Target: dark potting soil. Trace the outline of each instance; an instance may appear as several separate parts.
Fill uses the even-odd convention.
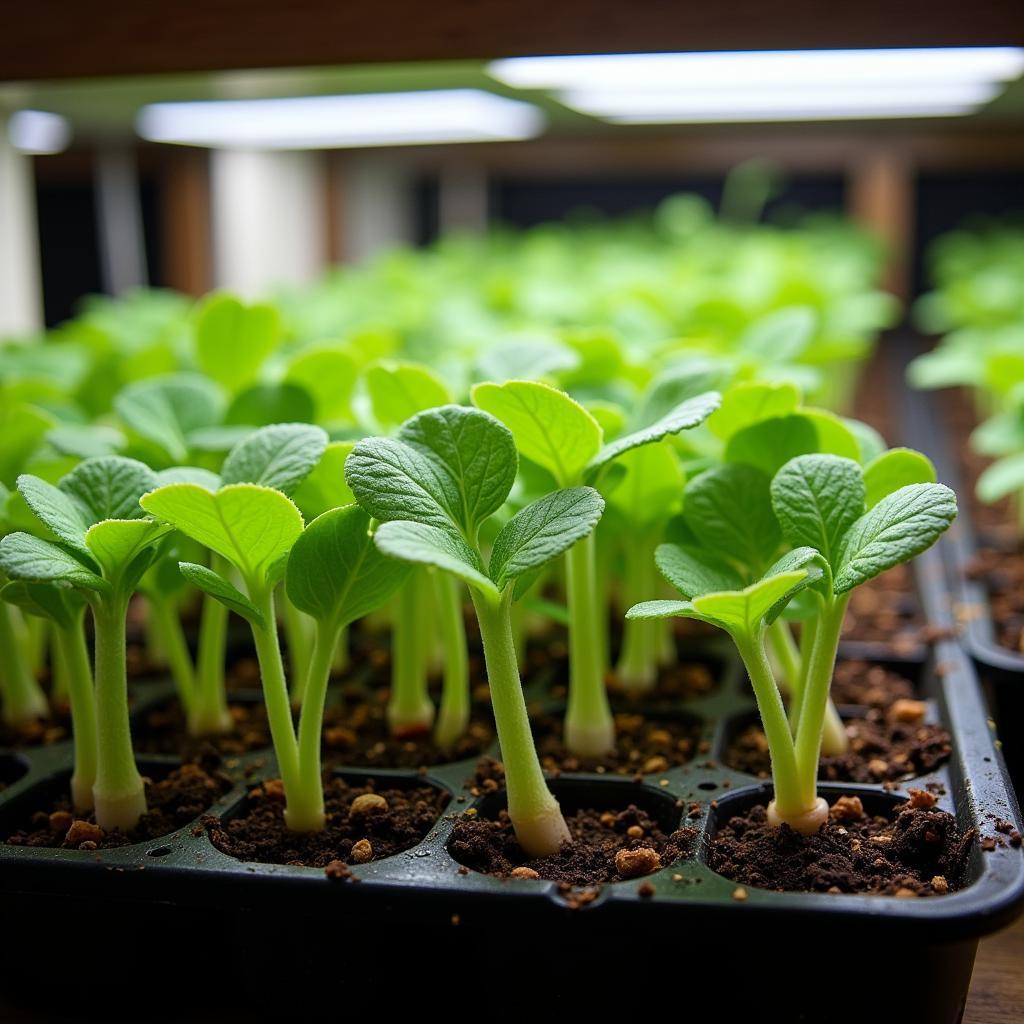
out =
[[[701,728],[699,721],[685,718],[633,713],[619,713],[615,714],[616,746],[614,753],[601,757],[584,757],[571,754],[566,750],[563,740],[564,714],[533,714],[531,718],[538,751],[543,767],[548,771],[582,771],[631,775],[662,772],[690,761],[696,755]]]
[[[249,704],[229,703],[229,710],[234,726],[231,732],[217,736],[195,737],[188,734],[185,716],[179,702],[172,700],[166,704],[147,711],[133,727],[133,744],[137,752],[148,754],[174,754],[187,761],[197,760],[212,751],[225,756],[238,755],[270,746],[271,739],[264,705],[260,702]]]
[[[717,688],[719,680],[714,670],[710,665],[700,662],[682,661],[662,668],[651,691],[635,698],[626,697],[613,671],[606,673],[605,680],[613,703],[618,707],[628,707],[637,703],[656,701],[685,701],[707,696]],[[551,696],[555,699],[563,700],[567,697],[566,669],[559,674],[560,681],[551,687]]]
[[[981,545],[967,571],[970,577],[978,580],[988,593],[990,610],[994,623],[997,643],[1017,653],[1024,653],[1024,549],[1003,549]],[[970,615],[970,609],[962,609],[962,614]]]
[[[766,823],[766,808],[759,804],[746,813],[730,817],[710,842],[709,863],[713,870],[738,884],[780,891],[877,894],[910,897],[941,895],[954,890],[962,883],[966,859],[975,837],[975,830],[959,831],[954,816],[934,808],[934,796],[923,790],[911,790],[911,800],[896,807],[890,816],[864,813],[858,798],[840,797],[833,806],[830,818],[814,836],[803,836],[784,825],[776,829]]]
[[[22,747],[43,746],[63,741],[71,736],[69,715],[58,713],[50,717],[33,719],[15,727],[0,722],[0,748],[16,749]]]
[[[929,773],[947,760],[951,752],[951,739],[947,730],[940,725],[921,721],[900,721],[887,718],[878,709],[871,709],[864,717],[845,720],[846,730],[850,742],[849,749],[841,755],[822,755],[819,766],[819,779],[830,781],[877,783],[914,777]],[[751,725],[735,737],[722,759],[732,769],[767,778],[771,775],[767,741],[759,725]]]
[[[922,639],[920,631],[924,621],[917,601],[912,571],[904,564],[895,567],[852,591],[841,639],[869,642],[889,643],[896,652],[916,650]]]
[[[832,699],[838,705],[857,705],[885,709],[899,701],[913,700],[917,696],[913,682],[897,672],[875,663],[854,659],[842,659],[836,662],[831,690]]]
[[[326,827],[319,833],[293,833],[284,826],[284,790],[279,780],[272,780],[250,791],[244,813],[228,819],[206,816],[201,822],[214,845],[223,852],[244,861],[330,868],[329,872],[342,877],[341,865],[359,864],[388,857],[417,845],[437,822],[449,799],[447,794],[429,785],[400,789],[370,782],[362,786],[353,786],[337,777],[325,782]],[[381,799],[357,802],[353,812],[353,803],[371,794]]]
[[[146,797],[148,809],[132,832],[125,834],[119,831],[105,832],[96,825],[94,814],[80,819],[73,814],[69,796],[65,794],[45,807],[34,812],[24,826],[5,838],[6,844],[22,846],[72,848],[83,850],[108,849],[158,838],[175,831],[201,815],[217,799],[232,786],[230,780],[215,771],[210,771],[196,764],[185,764],[160,779],[146,779]]]
[[[558,853],[545,858],[529,858],[519,846],[506,811],[502,810],[496,819],[483,819],[473,816],[461,816],[454,826],[448,849],[454,859],[467,868],[500,877],[554,880],[574,886],[587,886],[642,877],[669,865],[690,850],[698,834],[697,828],[685,827],[666,834],[656,820],[633,804],[621,811],[582,809],[565,816],[572,842],[564,844]]]
[[[490,711],[474,711],[467,731],[456,743],[453,750],[443,751],[434,741],[431,733],[405,739],[397,739],[390,734],[386,717],[387,690],[379,690],[357,703],[349,703],[325,709],[323,739],[325,760],[328,764],[339,765],[413,769],[478,756],[491,744],[494,735]]]

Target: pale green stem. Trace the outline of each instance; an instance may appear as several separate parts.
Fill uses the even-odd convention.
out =
[[[51,685],[50,701],[53,707],[66,708],[69,702],[68,686],[68,671],[61,650],[60,630],[56,628],[51,632],[50,647]]]
[[[193,711],[189,723],[189,732],[195,736],[224,734],[231,731],[233,723],[228,709],[225,678],[228,620],[228,609],[212,596],[204,595],[202,601],[198,641],[196,682]],[[214,554],[210,567],[223,576],[229,571],[229,562]]]
[[[780,617],[767,628],[767,635],[771,653],[779,670],[779,683],[781,691],[792,696],[799,688],[800,666],[800,654],[788,623]]]
[[[800,717],[806,685],[806,680],[811,660],[811,654],[818,629],[819,615],[815,614],[802,621],[799,647],[800,671],[795,678],[789,702],[789,719],[791,731],[795,736]]]
[[[615,744],[614,724],[603,677],[605,630],[597,621],[593,533],[578,542],[566,552],[567,599],[570,618],[569,633],[569,649],[570,655],[568,701],[565,723],[565,745],[570,752],[583,756],[600,756],[613,752]]]
[[[467,644],[462,605],[462,587],[456,579],[446,574],[433,573],[435,617],[444,654],[442,696],[433,737],[442,750],[449,751],[466,732],[470,718],[470,687]]]
[[[540,857],[555,854],[570,837],[557,802],[547,786],[533,740],[513,642],[510,622],[511,586],[499,602],[472,590],[472,597],[480,627],[492,705],[505,774],[509,816],[521,846],[529,856]]]
[[[398,591],[398,605],[393,621],[392,642],[393,646],[391,691],[387,711],[387,718],[392,733],[397,737],[415,736],[430,730],[434,719],[434,708],[429,696],[427,681],[427,664],[420,621],[421,607],[421,590],[415,577],[426,570],[416,569]]]
[[[41,674],[45,666],[45,658],[50,631],[50,624],[48,620],[32,615],[24,615],[25,646],[26,660],[31,674],[36,677]]]
[[[324,826],[325,817],[321,759],[321,737],[325,699],[340,630],[332,623],[317,622],[303,703],[300,715],[298,735],[298,761],[297,782],[290,791],[286,788],[285,822],[290,830],[300,832],[320,831]]]
[[[71,713],[74,756],[71,786],[73,808],[77,813],[84,814],[93,809],[93,788],[97,776],[98,760],[98,738],[95,689],[82,620],[80,615],[71,627],[54,627],[59,661],[67,678]]]
[[[665,622],[669,619],[626,619],[623,626],[623,640],[616,675],[623,691],[633,697],[651,692],[656,684]],[[654,555],[656,536],[639,534],[624,538],[625,562],[623,605],[628,608],[647,599],[658,590],[658,576]]]
[[[136,767],[131,739],[127,692],[125,627],[127,596],[115,591],[113,595],[95,600],[93,607],[95,630],[95,685],[98,756],[93,794],[97,823],[105,830],[119,829],[127,834],[137,825],[139,817],[147,810],[143,781]]]
[[[196,675],[176,605],[172,599],[148,595],[148,623],[166,656],[179,698],[187,719],[191,720],[195,710],[196,696]]]
[[[289,669],[289,688],[291,704],[296,709],[300,707],[304,698],[304,691],[309,670],[310,654],[314,624],[313,620],[294,606],[288,597],[285,590],[281,587],[277,601],[286,637]]]
[[[14,729],[40,718],[49,716],[49,706],[44,693],[38,682],[32,675],[15,632],[11,606],[0,600],[0,693],[3,699],[3,721]]]
[[[787,719],[784,705],[766,654],[762,635],[751,637],[737,634],[733,637],[751,682],[770,754],[776,805],[785,816],[795,816],[808,808],[804,806],[800,782],[797,773],[794,743]]]
[[[273,588],[260,588],[248,583],[249,596],[263,617],[263,624],[250,623],[259,664],[264,700],[274,748],[286,795],[296,790],[299,776],[298,747],[292,720],[290,703],[274,613]]]
[[[822,610],[809,664],[798,728],[796,732],[796,747],[797,769],[800,780],[803,802],[808,808],[815,802],[817,787],[817,772],[826,712],[838,645],[849,594],[832,599]]]
[[[514,645],[517,652],[519,671],[524,671],[526,667],[526,657],[528,637],[529,613],[524,602],[520,601],[512,605],[510,612],[512,630]]]

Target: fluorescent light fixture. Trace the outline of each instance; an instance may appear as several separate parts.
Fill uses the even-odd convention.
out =
[[[241,100],[228,100],[153,104],[142,109],[137,120],[137,131],[147,140],[209,147],[264,150],[390,146],[527,139],[539,134],[545,124],[542,112],[533,105],[472,88],[411,92]]]
[[[992,99],[1000,90],[1000,86],[987,83],[953,83],[949,84],[888,87],[849,85],[831,85],[818,89],[770,86],[756,90],[749,86],[642,93],[598,90],[568,92],[558,96],[561,102],[586,114],[616,121],[625,119],[632,123],[676,122],[721,120],[740,121],[747,119],[794,120],[857,117],[913,116],[918,111],[934,116],[940,111],[955,114],[967,113]]]
[[[861,105],[848,108],[834,108],[827,111],[811,108],[790,108],[783,110],[766,109],[761,111],[741,113],[727,110],[715,111],[710,110],[687,114],[637,114],[616,116],[607,118],[610,123],[623,126],[634,125],[793,122],[859,120],[877,120],[961,116],[971,113],[973,108],[923,104],[901,108],[891,106],[874,108]]]
[[[31,155],[46,155],[59,153],[68,147],[71,136],[69,122],[60,115],[48,112],[33,110],[19,110],[12,114],[8,122],[8,136],[13,147],[23,153]]]
[[[641,90],[671,87],[698,87],[782,84],[820,87],[829,83],[890,84],[917,82],[1011,81],[1024,73],[1024,49],[1011,47],[958,47],[942,48],[665,53],[530,57],[501,60],[489,64],[488,72],[498,80],[517,88],[550,89],[579,89],[592,88]]]

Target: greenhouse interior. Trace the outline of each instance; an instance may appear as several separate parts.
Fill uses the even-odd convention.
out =
[[[104,13],[63,3],[12,8],[0,37],[0,920],[0,1020],[254,1021],[366,1010],[518,1018],[694,1012],[720,1019],[1008,1024],[1024,1004],[1024,828],[1014,786],[1024,786],[1024,14],[1017,3],[806,6],[617,4],[377,6],[183,0],[170,14],[112,0]]]

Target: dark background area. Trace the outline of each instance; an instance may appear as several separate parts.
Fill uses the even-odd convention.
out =
[[[490,215],[495,222],[527,227],[587,211],[612,217],[655,208],[663,199],[678,192],[692,192],[706,198],[716,210],[722,197],[722,177],[586,177],[575,178],[497,177],[490,184]],[[96,227],[95,190],[90,181],[41,179],[36,182],[45,315],[49,327],[73,315],[82,296],[102,291],[101,261]],[[917,182],[913,282],[915,295],[927,287],[925,252],[933,239],[976,216],[1024,218],[1024,175],[1017,173],[973,173],[919,175]],[[841,175],[791,177],[780,195],[767,205],[766,218],[784,223],[801,211],[841,211],[847,195]],[[142,177],[141,196],[150,285],[163,286],[160,179]],[[421,177],[415,185],[415,233],[418,244],[430,244],[438,235],[438,186],[436,176]]]

